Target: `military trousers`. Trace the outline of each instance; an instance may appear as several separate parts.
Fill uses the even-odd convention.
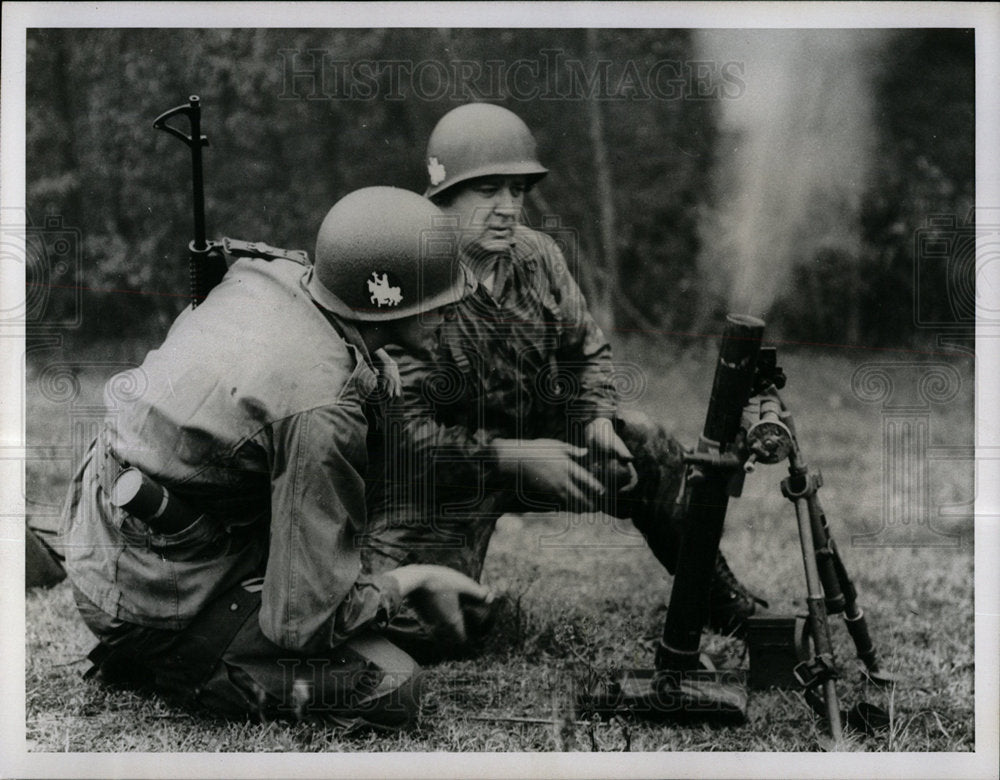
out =
[[[87,674],[114,685],[154,690],[183,705],[196,703],[228,718],[313,720],[350,729],[366,726],[394,729],[408,726],[416,719],[420,695],[419,667],[412,658],[379,634],[361,634],[323,655],[305,655],[279,647],[264,636],[259,626],[260,580],[239,584],[212,602],[187,628],[178,631],[150,628],[118,620],[100,610],[76,589],[76,602],[85,623],[100,641],[90,656],[93,666]]]

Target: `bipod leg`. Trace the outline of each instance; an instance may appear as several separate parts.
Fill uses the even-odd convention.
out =
[[[869,681],[879,685],[885,685],[894,681],[894,677],[881,668],[875,648],[869,632],[865,615],[857,600],[857,591],[847,572],[836,544],[830,533],[828,521],[815,491],[806,498],[809,512],[816,551],[817,562],[825,593],[828,614],[843,613],[846,626],[855,646],[859,659],[864,663]],[[816,490],[822,483],[821,476],[816,474]]]
[[[817,566],[825,597],[827,614],[843,613],[846,626],[855,645],[858,657],[865,665],[868,679],[877,685],[885,685],[893,681],[895,677],[881,669],[864,614],[857,600],[857,591],[851,580],[830,532],[829,525],[818,496],[818,490],[823,484],[822,476],[818,471],[811,475],[799,449],[792,413],[777,395],[781,408],[780,419],[792,434],[793,446],[789,456],[789,479],[782,483],[782,491],[793,501],[801,497],[807,503]],[[785,482],[791,484],[794,479],[796,492],[792,495],[785,491]]]
[[[831,736],[835,742],[841,742],[843,731],[835,682],[837,676],[822,584],[818,568],[807,494],[815,492],[815,482],[804,467],[782,482],[782,493],[794,503],[807,585],[807,602],[814,655],[810,660],[801,663],[795,667],[795,676],[807,691],[821,685],[827,720]]]

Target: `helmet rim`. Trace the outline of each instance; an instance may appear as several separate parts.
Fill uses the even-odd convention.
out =
[[[447,190],[453,186],[471,179],[492,175],[524,175],[542,179],[549,171],[538,158],[537,142],[531,130],[518,115],[509,109],[496,103],[472,102],[454,108],[440,118],[428,138],[424,159],[429,179],[424,195],[429,198]]]
[[[313,300],[327,310],[344,319],[362,322],[380,322],[403,319],[420,314],[459,301],[476,286],[475,276],[460,260],[457,264],[459,270],[450,287],[411,306],[385,310],[361,308],[353,308],[325,286],[318,278],[313,267],[303,280],[303,285]]]
[[[533,184],[548,176],[549,170],[537,163],[526,161],[522,163],[486,164],[462,173],[450,180],[434,186],[429,186],[424,193],[424,197],[431,198],[452,188],[456,185],[465,183],[474,179],[495,176],[509,176],[522,175],[529,179],[529,184]]]
[[[326,214],[317,234],[314,264],[304,286],[319,306],[343,318],[360,321],[386,321],[405,318],[458,299],[466,292],[468,276],[455,253],[450,231],[442,232],[443,212],[429,200],[414,192],[395,187],[375,186],[353,191],[337,201]]]

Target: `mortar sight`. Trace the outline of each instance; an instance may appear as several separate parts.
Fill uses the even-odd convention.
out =
[[[761,347],[758,354],[755,379],[752,394],[757,395],[762,394],[772,386],[779,390],[785,387],[787,378],[782,369],[777,364],[777,351],[775,347]]]

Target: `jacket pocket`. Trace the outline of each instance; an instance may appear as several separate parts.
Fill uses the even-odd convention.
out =
[[[125,512],[121,530],[129,546],[145,548],[167,560],[176,561],[185,561],[208,560],[223,556],[228,552],[231,538],[224,528],[213,518],[206,514],[199,515],[191,524],[177,532],[167,534],[155,533],[139,519]]]

